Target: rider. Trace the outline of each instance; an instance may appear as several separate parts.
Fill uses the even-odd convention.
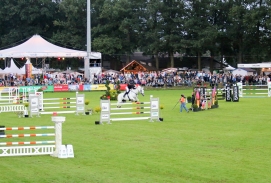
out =
[[[129,101],[131,100],[129,97],[129,93],[131,89],[135,89],[135,84],[133,80],[131,79],[128,83],[126,87],[126,91],[124,95],[123,96],[124,99],[127,94]]]

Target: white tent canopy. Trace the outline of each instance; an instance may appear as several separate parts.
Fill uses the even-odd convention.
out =
[[[0,58],[7,58],[5,57],[12,58],[20,58],[24,57],[33,58],[57,57],[87,57],[87,52],[85,51],[81,51],[70,49],[65,48],[57,46],[47,41],[40,36],[39,35],[35,35],[30,38],[30,39],[23,43],[17,46],[10,48],[2,50],[0,50]],[[90,57],[90,59],[101,59],[101,53],[97,52],[91,52]]]
[[[10,67],[6,67],[4,70],[5,73],[19,74],[23,74],[21,70],[16,66],[13,59],[11,59],[11,62]]]
[[[0,68],[0,74],[6,74],[6,72]]]
[[[237,69],[231,66],[229,64],[228,67],[225,67],[224,70],[229,71],[231,71]]]

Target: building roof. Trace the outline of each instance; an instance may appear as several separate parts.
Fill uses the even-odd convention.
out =
[[[132,61],[120,70],[120,71],[125,72],[133,72],[144,71],[142,72],[149,71],[157,71],[159,70],[154,67],[150,66],[144,62],[142,61],[138,61],[134,60]]]

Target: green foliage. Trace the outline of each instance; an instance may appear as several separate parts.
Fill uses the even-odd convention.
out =
[[[29,103],[24,103],[24,106],[27,107],[29,106]]]
[[[87,98],[84,103],[86,104],[84,105],[89,105],[90,102]]]
[[[108,99],[108,96],[105,94],[104,94],[100,96],[100,99],[104,100]]]
[[[271,37],[266,35],[271,29],[271,21],[268,17],[271,9],[269,1],[192,1],[188,3],[185,1],[148,1],[144,0],[132,1],[126,0],[112,1],[96,0],[91,2],[92,50],[101,52],[104,54],[111,54],[114,61],[120,61],[120,55],[131,55],[131,53],[138,49],[146,54],[155,56],[165,54],[169,56],[170,60],[164,67],[173,66],[173,53],[179,52],[182,55],[194,56],[198,57],[198,65],[200,69],[200,58],[204,56],[221,60],[221,55],[224,55],[228,63],[245,62],[254,62],[260,60],[270,60],[271,56],[269,48]],[[86,38],[86,24],[87,20],[86,4],[86,0],[69,0],[61,1],[41,0],[29,1],[1,0],[0,5],[0,47],[13,46],[35,34],[40,34],[55,44],[76,49],[85,50]],[[77,67],[84,62],[78,62],[78,59],[66,59],[65,61],[59,62],[54,59],[49,58],[46,62],[50,62],[50,66],[64,68],[67,66]],[[156,62],[158,66],[158,57]],[[23,65],[25,61],[19,64]]]
[[[112,91],[109,85],[111,83],[107,80],[105,85],[106,89],[105,94],[104,93],[101,97],[100,95],[100,99],[104,99],[117,100],[118,93],[120,93],[120,89],[119,91],[120,85],[118,84],[115,91],[113,88]]]
[[[198,108],[197,104],[193,104],[192,107],[194,109],[198,109]]]
[[[116,90],[110,90],[110,100],[117,100],[117,98],[118,94]]]
[[[37,92],[43,92],[43,91],[42,87],[38,89]]]
[[[101,107],[98,106],[94,108],[94,110],[96,113],[100,113],[101,111]]]
[[[115,88],[117,92],[117,94],[120,94],[121,93],[120,88],[120,81],[118,79],[116,83],[116,88]]]

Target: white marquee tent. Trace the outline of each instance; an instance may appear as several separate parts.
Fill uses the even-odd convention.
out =
[[[23,74],[21,70],[16,66],[13,59],[11,59],[11,62],[10,67],[6,67],[4,70],[4,73],[21,74]]]
[[[20,75],[25,74],[25,65],[21,68],[18,68],[14,62],[14,61],[12,58],[11,61],[10,67],[6,67],[4,70],[0,69],[0,74],[18,74]],[[42,74],[42,70],[40,69],[38,69],[32,66],[32,74]],[[30,62],[29,58],[25,64],[27,64],[31,63]]]
[[[87,52],[85,51],[81,51],[70,49],[65,48],[57,46],[47,41],[40,36],[39,35],[35,35],[30,38],[30,39],[23,43],[17,46],[10,48],[2,50],[0,50],[0,58],[20,58],[25,57],[32,58],[36,58],[57,57],[64,57],[68,58],[75,57],[87,57]],[[91,52],[90,57],[90,59],[101,59],[101,53],[97,52]]]

